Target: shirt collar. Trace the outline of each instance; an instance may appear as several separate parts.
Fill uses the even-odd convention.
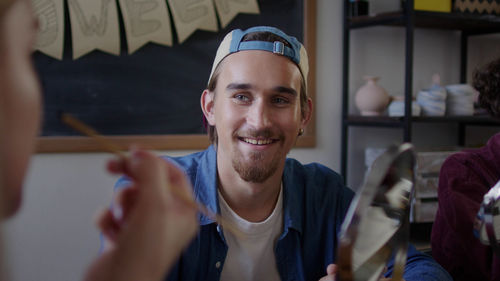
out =
[[[217,165],[215,148],[212,144],[202,155],[197,169],[196,178],[194,184],[195,198],[197,202],[199,202],[208,208],[211,212],[221,213],[218,205],[217,190]],[[199,213],[198,216],[201,225],[211,224],[215,220]]]
[[[283,236],[287,233],[290,227],[301,233],[302,227],[304,203],[303,199],[304,189],[304,178],[301,170],[296,169],[292,159],[287,159],[285,165],[282,181],[283,185],[283,213],[284,231]],[[194,183],[195,197],[197,201],[204,205],[210,210],[214,212],[220,213],[220,209],[217,194],[217,164],[216,149],[212,144],[203,154],[197,169],[196,178]],[[198,216],[201,225],[214,223],[214,220],[200,213]]]

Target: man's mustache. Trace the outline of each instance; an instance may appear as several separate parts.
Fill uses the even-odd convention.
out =
[[[282,140],[284,137],[283,133],[276,132],[270,128],[266,128],[264,129],[257,130],[253,129],[249,129],[241,130],[236,132],[235,135],[239,137],[247,137],[252,138],[271,139],[269,138]]]

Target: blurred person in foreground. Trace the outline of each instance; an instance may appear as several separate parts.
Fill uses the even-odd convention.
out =
[[[124,174],[131,179],[130,188],[118,196],[119,200],[124,212],[121,218],[115,218],[109,210],[103,210],[98,220],[98,225],[102,232],[114,242],[109,249],[93,262],[85,278],[89,280],[161,280],[170,268],[197,230],[195,210],[178,200],[171,190],[176,189],[191,196],[190,186],[182,171],[169,164],[150,153],[139,149],[132,149],[130,157],[109,161],[108,170],[113,173]],[[21,206],[22,188],[31,155],[34,151],[36,137],[40,126],[41,104],[41,91],[38,79],[33,66],[31,55],[36,36],[38,22],[35,17],[29,0],[0,0],[0,208],[0,213],[2,221],[12,217]],[[3,271],[2,280],[8,279]]]

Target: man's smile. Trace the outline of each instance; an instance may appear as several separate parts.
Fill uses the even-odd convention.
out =
[[[266,145],[271,144],[278,141],[278,139],[264,138],[266,139],[259,139],[244,137],[239,137],[238,139],[246,143],[248,143],[254,145]]]

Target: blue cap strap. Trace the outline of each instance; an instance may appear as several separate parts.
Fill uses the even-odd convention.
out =
[[[239,43],[238,51],[245,50],[260,50],[267,51],[278,54],[283,55],[289,58],[293,61],[298,64],[299,63],[294,53],[294,50],[286,46],[281,42],[277,41],[273,42],[261,41],[247,41]]]

